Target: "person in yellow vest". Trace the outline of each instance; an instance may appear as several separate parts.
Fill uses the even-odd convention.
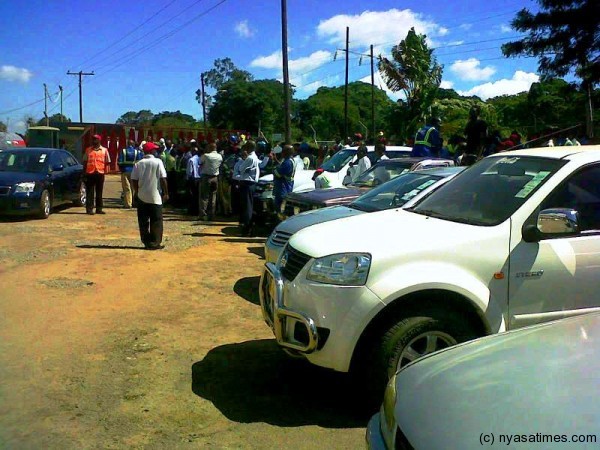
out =
[[[101,136],[97,134],[93,136],[92,145],[86,149],[83,158],[83,164],[85,168],[85,183],[87,196],[86,203],[86,210],[87,214],[94,215],[94,199],[95,201],[95,209],[97,214],[106,214],[103,210],[103,190],[105,174],[109,172],[109,167],[111,162],[108,150],[100,144]]]

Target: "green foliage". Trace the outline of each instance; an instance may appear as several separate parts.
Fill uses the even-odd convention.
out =
[[[418,35],[412,27],[404,40],[392,48],[391,59],[380,56],[378,67],[381,74],[389,89],[394,92],[402,91],[405,99],[399,105],[396,110],[401,127],[400,134],[405,136],[410,135],[416,130],[418,122],[423,121],[430,112],[430,108],[435,100],[442,76],[442,66],[438,64],[433,54],[433,50],[428,48],[425,35]]]
[[[260,127],[265,135],[282,130],[284,118],[283,106],[283,84],[276,80],[266,80],[248,81],[235,79],[225,83],[215,96],[215,102],[208,114],[211,124],[217,128],[243,130],[256,133]]]
[[[237,68],[230,58],[225,58],[223,59],[216,59],[214,62],[214,68],[204,73],[204,77],[205,85],[211,87],[216,90],[224,89],[224,85],[230,81],[241,82],[253,81],[253,77],[249,72]]]
[[[55,123],[71,123],[71,119],[59,113],[57,113],[49,117],[48,121],[50,124]],[[38,120],[37,125],[40,126],[46,125],[46,122],[45,118]]]
[[[117,119],[116,124],[125,124],[135,126],[147,126],[151,125],[154,118],[154,114],[149,110],[141,110],[138,112],[130,111],[124,114]]]
[[[296,123],[305,136],[314,136],[311,126],[316,130],[318,140],[328,140],[335,137],[342,138],[344,133],[344,87],[329,88],[321,86],[316,93],[304,101],[299,103],[296,116]],[[348,121],[349,133],[359,132],[366,136],[370,136],[372,132],[371,105],[371,85],[360,81],[348,84]],[[381,89],[375,89],[375,106],[376,126],[377,130],[385,129],[388,110],[392,108],[394,104]]]
[[[7,126],[4,122],[0,121],[0,132],[6,132],[7,130]]]

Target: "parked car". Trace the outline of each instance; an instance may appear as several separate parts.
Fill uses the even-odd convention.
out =
[[[323,189],[316,189],[303,192],[294,192],[287,196],[282,205],[283,215],[289,217],[302,212],[329,206],[348,204],[369,190],[407,172],[420,170],[435,167],[449,167],[454,165],[453,160],[437,158],[409,157],[410,158],[389,159],[378,162],[365,172],[354,182],[348,184],[344,187]]]
[[[345,206],[336,206],[313,210],[295,215],[280,223],[270,235],[265,244],[265,251],[266,261],[275,263],[278,259],[284,246],[292,235],[300,230],[316,224],[361,214],[379,211],[392,208],[409,207],[465,169],[465,167],[440,167],[405,173],[369,191]]]
[[[16,133],[10,132],[0,132],[0,150],[8,149],[18,147],[25,147],[26,144],[22,136]]]
[[[596,313],[530,327],[480,339],[429,355],[401,369],[388,383],[381,409],[369,422],[366,439],[369,449],[423,449],[434,450],[457,449],[474,449],[493,445],[515,448],[597,448],[599,440],[600,407],[596,397],[600,367],[600,316]]]
[[[422,356],[467,340],[536,323],[587,313],[600,307],[600,182],[600,146],[529,149],[502,153],[485,158],[461,173],[412,207],[404,209],[397,208],[321,223],[298,231],[290,238],[277,263],[266,263],[259,290],[264,318],[271,327],[279,345],[317,365],[340,371],[364,370],[374,389],[383,388],[388,380],[398,369]]]
[[[35,148],[15,149],[6,149],[0,153],[0,214],[7,215],[33,215],[46,219],[50,214],[53,207],[63,203],[73,203],[79,206],[84,206],[86,197],[85,185],[82,180],[83,167],[68,151],[57,149]]]
[[[314,178],[326,173],[329,187],[341,187],[350,167],[350,163],[356,161],[356,156],[358,147],[349,147],[340,150],[318,168],[315,172]],[[386,155],[391,159],[406,157],[411,157],[412,148],[403,146],[386,146]],[[367,155],[373,165],[376,161],[377,156],[373,146],[367,146]]]

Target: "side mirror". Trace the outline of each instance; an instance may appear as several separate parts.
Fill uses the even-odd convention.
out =
[[[576,235],[580,232],[579,223],[579,215],[577,211],[569,208],[554,208],[541,211],[538,216],[536,225],[530,224],[524,226],[522,232],[524,242],[538,242],[544,237],[554,237]]]
[[[51,170],[54,172],[56,171],[60,171],[64,170],[64,165],[62,164],[58,164],[53,166],[52,166]]]

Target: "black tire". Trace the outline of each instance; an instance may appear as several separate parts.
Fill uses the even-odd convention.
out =
[[[392,321],[385,331],[374,340],[365,369],[370,394],[380,400],[387,382],[402,367],[427,354],[476,338],[477,334],[472,329],[468,321],[461,317],[456,313],[440,309],[428,311],[411,317],[398,317],[396,321]]]
[[[47,219],[50,215],[52,208],[52,203],[50,194],[48,190],[44,190],[41,194],[40,199],[40,209],[38,213],[37,217],[41,219]]]
[[[83,207],[86,203],[86,196],[87,196],[85,184],[84,182],[81,182],[79,186],[78,194],[78,198],[76,198],[73,202],[75,206]]]

